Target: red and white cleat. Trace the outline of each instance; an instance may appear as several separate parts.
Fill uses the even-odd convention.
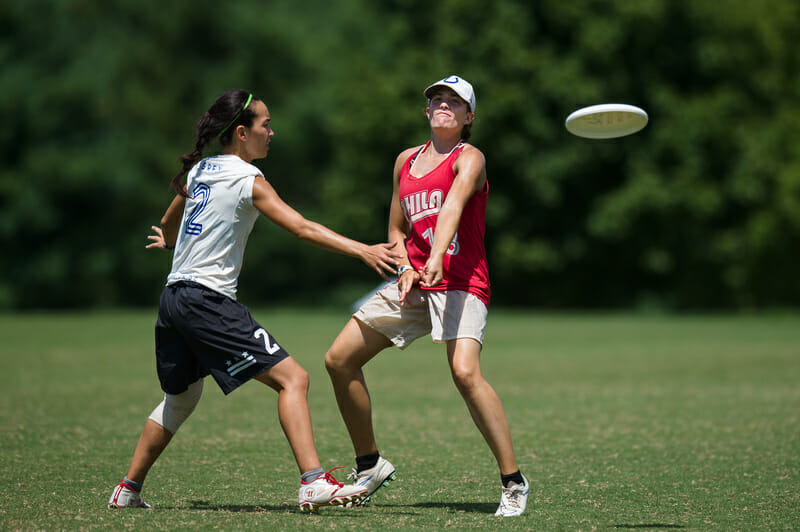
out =
[[[320,506],[342,506],[360,502],[366,496],[367,490],[363,487],[351,485],[345,485],[337,481],[331,472],[341,467],[337,467],[321,475],[311,482],[301,482],[298,500],[301,511],[306,512],[314,511]]]
[[[135,491],[129,486],[123,482],[120,482],[114,489],[108,503],[108,508],[143,508],[148,509],[152,507],[143,501],[140,496],[140,492]]]

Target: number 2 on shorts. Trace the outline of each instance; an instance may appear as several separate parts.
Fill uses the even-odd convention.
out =
[[[261,328],[254,332],[254,337],[263,339],[267,353],[271,355],[278,351],[280,347],[277,343],[273,341],[265,329]]]

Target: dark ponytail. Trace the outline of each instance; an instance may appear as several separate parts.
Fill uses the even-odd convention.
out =
[[[223,147],[231,144],[234,131],[238,125],[252,126],[256,114],[252,109],[252,100],[256,99],[249,92],[237,89],[228,91],[219,96],[205,113],[199,119],[196,126],[196,143],[193,151],[180,157],[179,160],[182,164],[182,170],[172,179],[171,186],[181,196],[188,197],[183,185],[183,177],[196,163],[202,159],[202,153],[206,146],[218,136]]]

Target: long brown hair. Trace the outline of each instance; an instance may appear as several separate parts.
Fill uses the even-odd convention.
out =
[[[250,105],[251,100],[255,100],[249,92],[241,89],[227,91],[219,96],[210,107],[199,119],[196,126],[196,141],[194,149],[191,153],[184,154],[178,159],[183,164],[180,172],[172,179],[171,186],[180,195],[187,197],[183,184],[183,177],[202,157],[202,152],[208,144],[218,136],[223,147],[230,145],[232,141],[233,132],[238,125],[252,126],[256,114]]]

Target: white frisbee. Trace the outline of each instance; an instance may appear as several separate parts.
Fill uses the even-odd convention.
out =
[[[596,139],[604,139],[620,137],[632,134],[644,128],[648,122],[648,115],[642,108],[625,104],[602,104],[582,108],[570,114],[565,121],[566,128],[570,133],[582,137]]]

